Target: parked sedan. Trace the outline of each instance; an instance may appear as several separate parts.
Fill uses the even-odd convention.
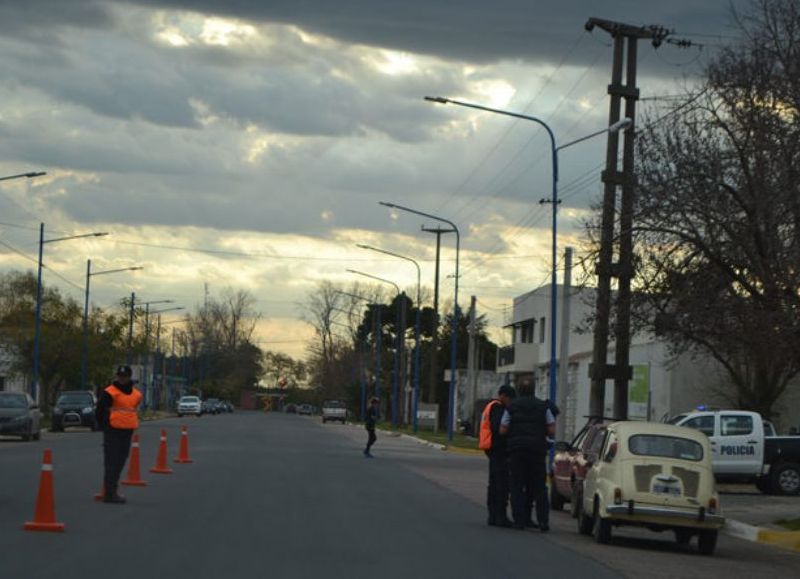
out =
[[[18,435],[25,441],[40,440],[40,432],[41,413],[35,401],[26,393],[0,392],[0,434],[7,435]]]
[[[698,536],[698,549],[703,554],[711,555],[715,548],[719,529],[724,525],[712,467],[710,441],[703,433],[689,428],[650,423],[626,421],[613,423],[596,429],[602,441],[585,456],[589,466],[577,497],[578,531],[593,536],[598,543],[609,543],[613,526],[630,525],[643,527],[656,531],[673,531],[678,544],[688,544],[694,536]]]
[[[602,443],[602,435],[605,431],[603,427],[609,423],[607,419],[591,418],[571,442],[560,441],[556,443],[553,467],[553,482],[550,486],[550,498],[551,508],[555,510],[561,510],[566,502],[570,501],[574,517],[576,505],[574,501],[575,490],[580,487],[588,467],[585,457],[586,453],[598,452],[596,446]]]

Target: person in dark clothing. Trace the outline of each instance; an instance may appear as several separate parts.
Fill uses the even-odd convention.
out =
[[[129,366],[118,366],[116,380],[101,391],[96,408],[96,417],[98,425],[103,431],[104,471],[104,480],[103,501],[110,503],[125,503],[126,499],[118,494],[119,479],[129,454],[133,432],[138,426],[138,407],[142,399],[141,393],[134,387],[131,379],[132,371]]]
[[[488,526],[512,527],[512,523],[507,516],[507,510],[509,491],[509,474],[508,453],[506,437],[500,434],[500,424],[504,412],[510,405],[516,394],[515,390],[509,384],[499,387],[497,398],[487,404],[482,416],[480,431],[480,446],[485,452],[489,460],[489,477],[487,491]]]
[[[549,507],[546,488],[546,475],[547,437],[555,434],[555,419],[546,402],[533,396],[533,384],[524,381],[519,388],[519,397],[514,400],[501,419],[500,432],[508,437],[512,514],[515,528],[523,529],[527,526],[537,526],[532,520],[531,513],[532,506],[535,501],[538,526],[542,532],[549,532]]]
[[[364,456],[368,458],[372,458],[371,449],[377,439],[375,432],[376,424],[379,419],[379,399],[373,396],[370,400],[365,419],[365,427],[368,433],[368,439],[366,447],[363,452]]]

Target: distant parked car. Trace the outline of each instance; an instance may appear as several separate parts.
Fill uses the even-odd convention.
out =
[[[183,396],[178,400],[177,407],[177,412],[178,416],[189,415],[201,416],[203,412],[202,404],[198,396]]]
[[[297,412],[300,415],[304,415],[311,416],[313,413],[313,409],[312,405],[308,404],[302,404],[298,407]]]
[[[343,401],[337,400],[324,400],[322,407],[322,419],[323,423],[330,421],[338,421],[345,425],[347,416],[347,410],[346,405]]]
[[[297,412],[297,405],[295,404],[289,403],[291,404],[287,404],[284,408],[284,413],[296,414]]]
[[[96,400],[94,393],[89,390],[63,391],[58,398],[52,412],[51,425],[51,431],[55,432],[62,431],[67,427],[87,427],[95,431],[98,427],[95,414]]]
[[[223,400],[220,404],[223,411],[226,412],[230,413],[234,412],[234,408],[232,403],[231,402],[227,400]]]
[[[40,440],[40,433],[41,413],[35,401],[26,393],[0,392],[0,434],[7,435],[19,435],[23,441]]]
[[[220,400],[216,398],[208,398],[203,402],[204,406],[204,412],[212,414],[218,414],[222,411],[221,404]]]

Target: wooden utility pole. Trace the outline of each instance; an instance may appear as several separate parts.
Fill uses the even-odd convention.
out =
[[[626,420],[628,411],[628,384],[632,376],[629,360],[630,338],[630,285],[633,272],[632,259],[632,218],[635,181],[634,169],[635,107],[640,94],[636,84],[637,45],[638,39],[650,39],[657,48],[669,34],[663,27],[640,27],[591,17],[584,27],[589,31],[597,27],[609,33],[614,41],[614,51],[611,83],[608,88],[610,99],[609,126],[621,119],[621,100],[625,98],[625,116],[634,123],[624,132],[623,171],[618,170],[619,137],[617,132],[609,132],[608,137],[606,167],[602,174],[604,193],[602,207],[600,244],[597,268],[598,281],[593,356],[589,372],[591,380],[590,403],[590,416],[604,415],[605,383],[607,379],[614,379],[614,418]],[[615,364],[607,364],[609,330],[611,307],[611,278],[618,278],[615,332],[616,345]],[[617,187],[621,187],[619,227],[616,229]],[[613,262],[615,242],[617,241],[617,263]],[[623,69],[626,77],[623,85]]]
[[[566,412],[568,392],[569,350],[571,314],[571,289],[572,247],[565,247],[565,267],[561,301],[562,307],[560,337],[560,347],[558,369],[558,387],[556,403],[561,411],[562,418],[556,421],[556,440],[564,440],[566,428]]]

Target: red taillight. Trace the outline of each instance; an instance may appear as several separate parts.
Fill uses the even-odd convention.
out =
[[[711,514],[715,514],[717,510],[718,506],[718,504],[717,499],[712,497],[713,498],[709,499],[708,506],[708,512]]]
[[[614,493],[614,503],[618,505],[623,503],[622,502],[622,492],[620,488],[615,488]]]

